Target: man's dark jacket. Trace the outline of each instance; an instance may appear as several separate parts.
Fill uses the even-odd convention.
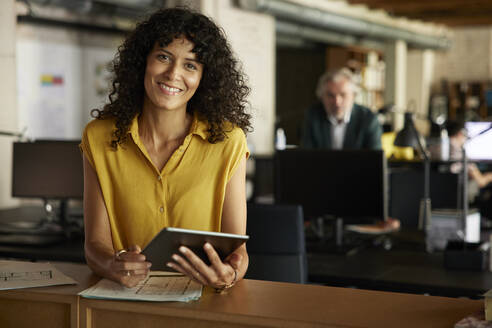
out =
[[[354,103],[350,117],[349,123],[347,125],[343,145],[343,149],[381,149],[381,139],[382,129],[377,119],[377,116],[367,108]],[[331,140],[331,131],[332,125],[328,119],[327,115],[322,103],[318,103],[307,110],[305,117],[301,140],[301,147],[315,149],[332,149]]]

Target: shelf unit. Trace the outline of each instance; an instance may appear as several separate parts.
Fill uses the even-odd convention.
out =
[[[485,120],[490,120],[492,117],[492,81],[458,81],[448,83],[446,90],[449,98],[448,107],[448,118],[452,120],[474,121]]]
[[[385,64],[382,57],[382,53],[375,50],[358,47],[326,47],[326,68],[329,70],[347,66],[356,76],[360,89],[356,97],[356,103],[363,105],[374,111],[376,111],[384,105],[385,68]]]

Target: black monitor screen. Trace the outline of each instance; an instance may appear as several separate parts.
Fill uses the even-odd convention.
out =
[[[277,152],[275,156],[275,202],[280,203],[302,204],[306,218],[313,218],[328,215],[343,218],[355,223],[365,223],[378,219],[385,220],[387,216],[386,159],[383,151],[375,150],[316,150],[293,149]]]
[[[34,142],[15,142],[13,146],[13,167],[12,196],[17,197],[32,197],[50,199],[83,198],[83,170],[82,157],[78,145],[80,141],[43,140]]]
[[[492,122],[466,122],[465,125],[468,137],[469,138],[465,145],[467,156],[472,160],[485,160],[492,161]]]

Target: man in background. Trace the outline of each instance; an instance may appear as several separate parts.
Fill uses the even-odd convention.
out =
[[[334,71],[327,72],[320,77],[316,92],[320,102],[308,109],[305,116],[301,140],[301,147],[315,149],[381,149],[381,139],[382,129],[375,114],[367,108],[354,103],[357,88],[352,72],[345,67]]]

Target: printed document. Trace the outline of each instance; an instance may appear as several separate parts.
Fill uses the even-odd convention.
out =
[[[55,268],[52,264],[48,263],[29,262],[0,260],[0,290],[17,289],[21,288],[40,287],[69,284],[77,284],[77,282],[71,278],[65,275]]]
[[[123,286],[118,283],[106,279],[102,279],[95,285],[79,293],[80,296],[88,298],[142,301],[177,301],[186,302],[199,299],[202,293],[202,286],[189,278],[179,273],[158,271],[151,271],[147,277],[135,287],[129,288]]]

